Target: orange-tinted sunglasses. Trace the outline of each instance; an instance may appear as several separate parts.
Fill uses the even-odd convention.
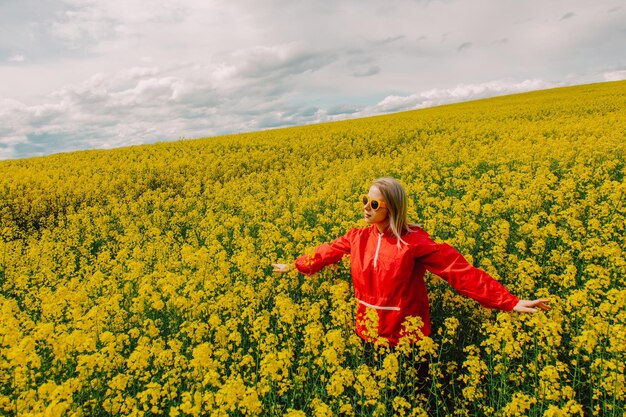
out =
[[[368,202],[373,211],[377,211],[381,207],[385,208],[387,207],[385,202],[377,199],[370,198],[370,197],[366,195],[362,195],[361,199],[364,206],[368,206]]]

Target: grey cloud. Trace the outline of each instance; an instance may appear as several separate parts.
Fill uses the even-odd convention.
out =
[[[146,22],[150,22],[160,24],[168,24],[184,22],[193,13],[190,8],[180,1],[170,2],[172,1],[166,1],[164,2],[160,2],[156,8],[154,4],[151,5],[150,11],[145,18]]]
[[[90,2],[72,1],[65,1],[62,8],[55,13],[48,23],[50,33],[68,46],[75,48],[88,47],[93,50],[104,41],[126,37],[141,37],[145,28],[161,27],[166,30],[184,22],[192,13],[187,1],[152,1],[148,7],[141,2],[125,2],[117,0],[110,0],[106,2],[94,1]]]
[[[31,65],[39,64],[43,62],[47,64],[70,57],[74,57],[78,55],[76,51],[68,50],[67,46],[58,40],[55,36],[51,36],[51,30],[57,15],[62,13],[67,6],[65,2],[56,0],[39,1],[35,0],[9,0],[0,2],[0,59],[21,55],[25,57],[25,62]],[[14,65],[19,63],[13,61]]]
[[[305,119],[310,118],[314,116],[318,113],[319,109],[320,108],[314,107],[308,107],[306,108],[300,109],[293,113],[292,116],[299,118],[303,118]]]
[[[457,51],[460,52],[471,48],[473,44],[471,43],[473,42],[465,42],[463,43],[457,47]]]
[[[190,81],[186,88],[182,88],[179,94],[176,98],[176,101],[180,103],[185,103],[188,107],[190,112],[194,112],[198,108],[213,108],[220,104],[223,100],[218,90],[212,85],[200,82]]]
[[[326,114],[330,116],[350,114],[356,113],[360,111],[361,110],[357,107],[352,105],[346,104],[342,104],[344,105],[339,105],[330,107],[326,112]]]
[[[77,7],[57,13],[57,19],[50,24],[50,33],[57,39],[73,49],[77,49],[92,45],[93,43],[112,38],[117,35],[116,31],[117,21],[112,18],[108,17],[104,11],[91,5],[86,5],[82,7]]]
[[[16,25],[23,25],[23,22],[39,21],[49,16],[62,7],[63,3],[62,1],[49,0],[44,2],[37,0],[5,0],[0,3],[0,22],[3,28],[12,23]]]
[[[614,7],[608,10],[607,13],[613,13],[619,11],[622,7],[620,6],[616,6],[618,7]]]
[[[287,75],[291,75],[303,73],[309,71],[315,71],[331,63],[336,59],[335,55],[331,52],[330,54],[325,53],[311,54],[302,54],[287,62],[283,70],[278,72],[280,76]]]
[[[576,16],[576,14],[572,12],[569,12],[565,14],[560,18],[560,22],[561,21],[572,18]]]
[[[387,44],[395,42],[406,38],[406,36],[404,35],[398,35],[400,36],[388,37],[378,42],[381,44]]]
[[[257,128],[264,129],[282,127],[293,126],[298,124],[301,122],[298,120],[291,120],[283,118],[281,114],[276,114],[278,115],[273,115],[264,117],[259,120],[256,124]]]
[[[363,71],[358,71],[354,73],[353,74],[354,77],[367,77],[378,74],[380,71],[380,67],[376,66],[370,66],[369,68]]]
[[[307,123],[315,119],[315,118],[319,113],[321,111],[320,108],[314,106],[310,106],[305,103],[290,103],[286,102],[281,106],[282,108],[281,113],[283,118],[290,120],[298,120],[302,123]]]
[[[239,66],[238,71],[238,75],[248,78],[281,78],[319,69],[334,61],[336,58],[333,52],[320,53],[300,51],[291,51],[287,49],[279,48],[255,48],[251,50],[240,51],[233,57],[235,60],[240,59],[243,61]]]
[[[348,66],[360,66],[364,65],[371,64],[376,61],[375,54],[373,48],[347,48],[336,52],[336,55],[344,57]]]

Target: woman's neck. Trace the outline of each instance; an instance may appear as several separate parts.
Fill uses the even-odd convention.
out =
[[[389,226],[389,222],[385,222],[383,223],[377,223],[375,224],[377,228],[379,233],[384,233],[385,231]]]

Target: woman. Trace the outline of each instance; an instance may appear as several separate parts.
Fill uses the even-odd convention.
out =
[[[422,228],[407,223],[407,203],[405,191],[399,182],[389,176],[375,180],[367,196],[363,196],[364,218],[369,227],[353,229],[329,244],[320,245],[312,256],[305,255],[295,260],[295,267],[305,275],[314,274],[327,265],[339,262],[344,255],[350,254],[351,271],[358,307],[356,315],[356,332],[364,341],[395,345],[405,333],[403,324],[408,316],[420,317],[423,323],[421,334],[428,336],[430,332],[429,306],[424,279],[426,269],[443,278],[460,293],[477,301],[485,307],[508,311],[512,310],[531,313],[549,309],[547,299],[521,300],[507,291],[502,285],[483,271],[472,266],[451,245],[435,243]],[[372,335],[367,326],[367,309],[374,309],[378,316],[377,335]],[[275,272],[287,272],[290,268],[285,264],[273,264]],[[408,340],[415,340],[419,333],[414,331]]]

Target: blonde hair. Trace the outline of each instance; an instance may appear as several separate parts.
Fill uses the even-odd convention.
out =
[[[371,185],[378,188],[384,199],[387,205],[389,220],[389,227],[398,240],[398,246],[402,243],[406,243],[401,236],[403,232],[411,232],[412,230],[407,221],[408,202],[404,188],[397,180],[391,177],[382,177],[375,180]]]

